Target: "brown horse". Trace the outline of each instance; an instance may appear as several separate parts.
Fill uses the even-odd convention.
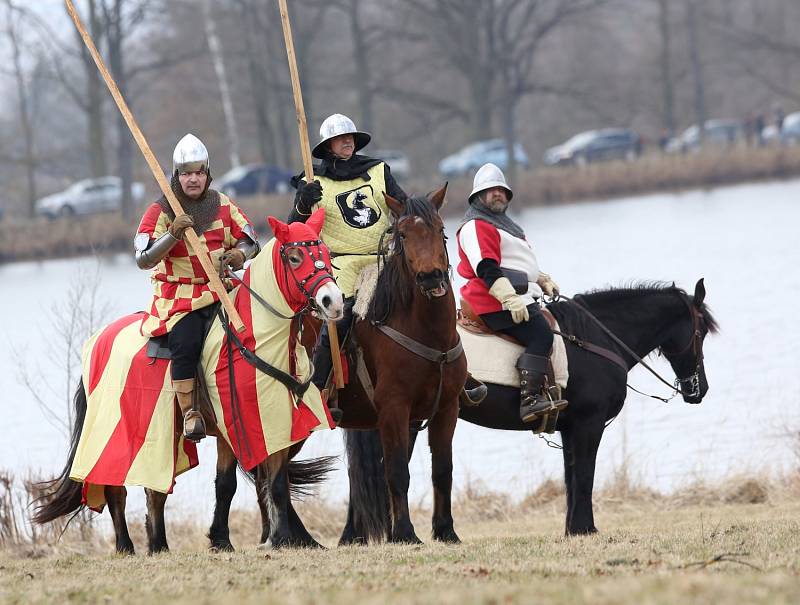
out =
[[[387,203],[394,217],[385,262],[366,318],[355,322],[352,336],[362,352],[370,383],[366,388],[356,377],[356,365],[351,355],[350,382],[338,394],[338,404],[343,412],[341,427],[345,429],[378,429],[383,451],[374,452],[375,462],[383,464],[388,491],[390,518],[373,525],[385,529],[389,542],[420,543],[410,519],[408,504],[409,475],[408,464],[413,441],[408,427],[427,421],[434,492],[433,539],[459,543],[453,524],[451,509],[452,470],[452,440],[458,415],[459,397],[467,376],[467,364],[456,329],[456,306],[451,284],[444,226],[438,212],[444,201],[446,186],[424,198],[409,198],[405,203],[386,195]],[[219,532],[227,534],[227,515],[235,486],[235,467],[221,468],[218,476],[233,477],[232,489],[218,490],[215,526]],[[379,537],[382,529],[364,534],[356,534],[346,529],[339,544],[363,542],[372,537]],[[262,508],[263,542],[269,532],[269,522]],[[351,482],[351,494],[362,487]],[[353,527],[352,507],[347,527]]]

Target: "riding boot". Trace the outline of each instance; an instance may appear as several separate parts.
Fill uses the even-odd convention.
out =
[[[182,413],[184,422],[183,431],[184,437],[189,441],[197,442],[206,437],[206,430],[203,418],[199,411],[195,410],[193,404],[194,398],[195,378],[173,380],[173,385],[175,390],[178,403]]]
[[[520,416],[523,422],[530,422],[550,412],[560,410],[567,406],[567,401],[562,399],[552,400],[547,392],[543,389],[546,377],[548,358],[525,353],[519,357],[516,366],[520,376]]]

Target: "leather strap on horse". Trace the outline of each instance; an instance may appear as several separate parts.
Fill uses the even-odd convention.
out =
[[[560,294],[560,298],[568,301],[574,305],[584,313],[608,336],[625,351],[659,380],[666,385],[676,393],[683,393],[682,389],[677,388],[666,380],[657,372],[646,363],[643,358],[636,353],[612,332],[584,306],[577,301]],[[649,396],[666,402],[669,400],[657,396]],[[625,367],[626,373],[628,370],[626,364]]]
[[[230,343],[236,346],[244,360],[258,370],[283,384],[292,393],[300,400],[311,383],[311,378],[303,382],[299,381],[289,374],[266,362],[244,346],[242,342],[228,324],[227,319],[220,309],[219,315],[225,331]]]
[[[409,351],[415,354],[439,365],[439,379],[433,411],[430,417],[416,430],[421,431],[427,428],[431,420],[436,414],[439,408],[443,383],[443,379],[444,365],[452,362],[459,358],[463,353],[463,345],[460,339],[456,345],[447,351],[440,351],[427,346],[419,342],[386,325],[381,324],[374,326],[392,340]]]
[[[553,333],[562,337],[568,342],[597,355],[603,357],[621,367],[627,374],[628,368],[623,358],[614,352],[608,349],[592,343],[584,341],[574,335],[568,334],[558,330],[552,330]]]

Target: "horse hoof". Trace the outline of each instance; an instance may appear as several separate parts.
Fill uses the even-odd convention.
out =
[[[230,552],[235,552],[235,548],[233,546],[230,542],[218,542],[216,543],[212,543],[210,547],[209,546],[209,551],[213,553]]]
[[[461,542],[460,538],[457,535],[454,530],[451,529],[448,531],[433,535],[434,540],[439,541],[444,543],[455,544],[460,544]]]
[[[394,537],[389,541],[392,543],[399,544],[420,545],[424,543],[413,533],[406,536],[398,537]]]
[[[366,546],[368,543],[368,539],[363,536],[342,536],[338,542],[338,546]]]

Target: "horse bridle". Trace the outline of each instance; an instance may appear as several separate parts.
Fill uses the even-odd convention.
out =
[[[291,242],[287,242],[281,245],[279,251],[284,269],[285,276],[291,275],[293,281],[306,298],[307,303],[301,313],[309,309],[324,314],[313,294],[317,287],[324,281],[328,279],[335,281],[333,275],[329,272],[321,250],[323,243],[320,239]],[[305,250],[314,265],[314,272],[299,280],[294,270],[290,270],[290,262],[286,251],[291,248],[299,248]]]
[[[379,272],[381,262],[386,265],[386,258],[389,253],[388,246],[384,246],[385,237],[394,233],[395,225],[391,225],[382,233],[379,242],[378,254]],[[452,265],[450,261],[449,252],[447,245],[447,237],[443,229],[441,234],[444,248],[447,265],[447,270],[444,277],[444,281],[448,286],[452,287]],[[423,288],[421,284],[417,281],[417,285],[426,297],[430,300],[432,296],[429,290]]]
[[[702,332],[700,328],[700,324],[701,312],[690,303],[683,295],[682,298],[689,310],[692,321],[692,334],[689,341],[683,348],[676,352],[667,351],[664,347],[661,347],[662,352],[668,356],[676,356],[681,355],[691,350],[696,360],[696,364],[694,373],[685,378],[676,377],[674,384],[675,390],[688,397],[699,397],[701,393],[700,384],[700,373],[702,369],[704,358],[702,347]],[[684,385],[688,385],[691,391],[684,390]]]

